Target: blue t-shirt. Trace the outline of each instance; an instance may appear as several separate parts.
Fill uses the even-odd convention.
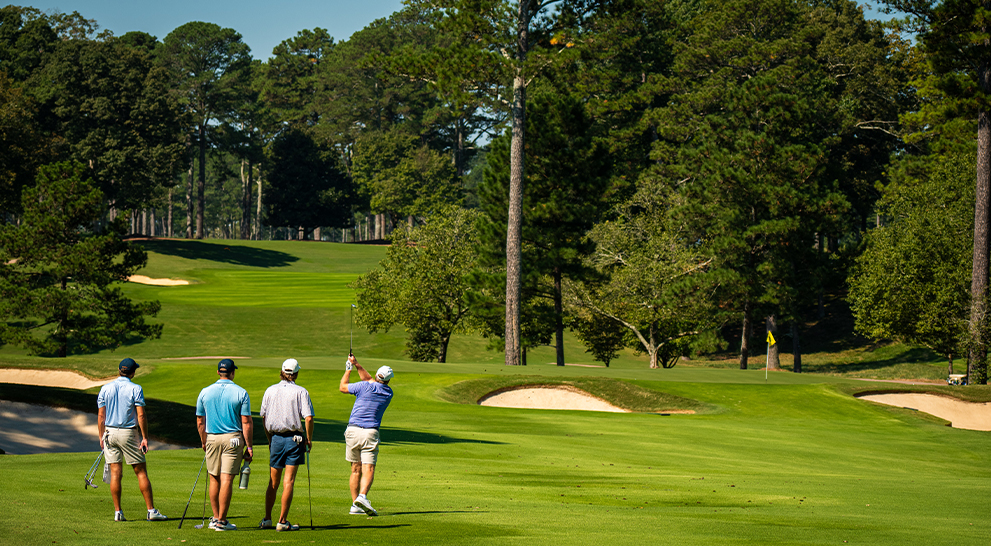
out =
[[[348,392],[357,397],[349,419],[349,424],[364,428],[379,428],[384,413],[392,400],[393,392],[389,386],[375,381],[363,381],[355,383],[349,383]]]
[[[200,417],[206,417],[206,434],[224,434],[242,431],[241,416],[250,416],[250,399],[247,391],[229,379],[220,379],[215,383],[201,390],[197,400],[196,409],[196,415]]]
[[[105,426],[120,428],[133,428],[137,426],[136,406],[146,406],[142,387],[132,382],[126,377],[120,377],[102,387],[97,400],[98,408],[106,408]]]

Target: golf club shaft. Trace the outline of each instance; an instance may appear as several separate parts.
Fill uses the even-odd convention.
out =
[[[350,310],[350,337],[349,352],[349,356],[353,356],[353,312],[354,306],[352,303]]]
[[[311,482],[310,474],[309,457],[309,451],[307,451],[306,454],[307,476],[308,480],[308,496],[309,504],[310,522],[311,530],[315,529],[314,528],[313,524],[312,511],[312,505]]]
[[[203,467],[205,464],[205,454],[202,460],[201,465],[196,477],[195,481],[185,508],[179,524],[178,528],[181,529],[186,514],[188,510],[191,499],[194,493],[198,483],[198,480],[201,474]]]

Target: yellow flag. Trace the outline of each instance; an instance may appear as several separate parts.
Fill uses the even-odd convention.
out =
[[[773,335],[769,330],[767,336],[766,342],[767,341],[769,345],[773,345],[776,343],[775,339]]]

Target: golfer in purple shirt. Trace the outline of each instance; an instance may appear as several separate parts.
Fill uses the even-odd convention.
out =
[[[350,488],[353,503],[350,510],[350,514],[365,514],[374,517],[377,513],[366,497],[373,482],[379,443],[379,429],[383,415],[392,400],[393,392],[389,385],[394,373],[388,365],[378,369],[374,377],[359,365],[353,354],[346,362],[346,368],[340,384],[341,393],[356,395],[356,399],[345,434],[346,444],[346,460],[351,463]],[[353,368],[358,371],[361,381],[356,383],[350,383],[350,374]]]

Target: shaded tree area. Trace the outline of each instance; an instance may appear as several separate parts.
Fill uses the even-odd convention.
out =
[[[132,302],[115,285],[145,265],[147,258],[143,250],[124,241],[125,227],[121,219],[107,223],[102,222],[107,212],[106,198],[87,175],[87,167],[77,163],[56,163],[39,169],[37,186],[24,190],[20,225],[0,225],[0,342],[25,346],[34,354],[63,357],[69,354],[118,347],[128,340],[161,336],[162,325],[145,323],[145,316],[155,316],[161,306],[156,302]]]

